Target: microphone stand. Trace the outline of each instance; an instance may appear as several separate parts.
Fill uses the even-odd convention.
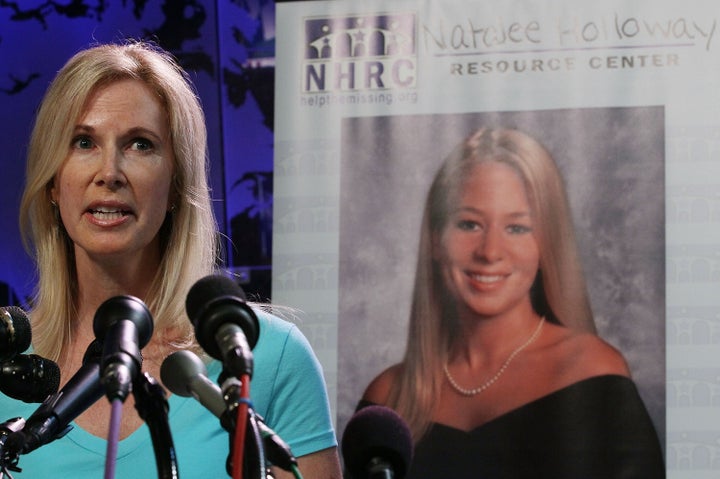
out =
[[[25,424],[25,418],[17,417],[8,420],[1,424],[0,425],[0,479],[3,479],[7,475],[9,479],[13,479],[9,471],[17,472],[21,472],[21,469],[17,467],[19,459],[19,454],[6,454],[4,447],[8,437],[15,432],[22,430]]]
[[[177,459],[168,418],[169,405],[165,397],[165,392],[158,382],[147,373],[139,374],[133,385],[133,392],[135,399],[135,406],[140,416],[146,423],[150,431],[158,473],[158,479],[175,479],[179,478]]]

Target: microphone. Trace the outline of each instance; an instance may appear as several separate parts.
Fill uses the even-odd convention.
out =
[[[166,357],[161,366],[161,379],[164,385],[174,394],[185,397],[193,397],[214,415],[220,419],[222,427],[230,432],[234,430],[234,417],[229,413],[219,386],[211,381],[207,376],[207,368],[201,359],[191,351],[181,350],[173,353]],[[255,418],[259,432],[264,444],[267,459],[273,464],[287,471],[291,471],[297,462],[288,445],[269,427],[265,424],[260,416],[256,414]]]
[[[43,402],[48,396],[58,391],[60,380],[60,371],[58,365],[54,362],[34,354],[20,355],[0,362],[0,391],[9,397],[29,403],[36,403]]]
[[[343,458],[352,479],[400,479],[404,478],[411,460],[413,452],[413,444],[411,434],[405,421],[393,410],[385,406],[373,405],[364,408],[355,413],[348,423],[344,432],[341,445]]]
[[[0,307],[0,360],[4,360],[9,359],[29,348],[31,341],[31,329],[29,320],[25,312],[20,308],[16,306]]]
[[[147,307],[143,301],[133,296],[125,295],[111,298],[102,303],[96,312],[94,319],[93,327],[96,338],[103,343],[103,351],[101,363],[101,380],[109,400],[120,399],[123,403],[130,392],[133,379],[137,376],[142,364],[141,350],[149,341],[153,331],[153,323],[151,315]]]
[[[89,345],[83,358],[83,365],[61,390],[45,399],[41,405],[26,421],[23,429],[9,436],[6,445],[7,451],[13,451],[18,454],[26,454],[62,436],[70,430],[69,423],[103,396],[103,389],[99,375],[102,344],[96,339]]]
[[[207,377],[207,368],[201,359],[191,351],[179,350],[166,357],[161,366],[160,373],[163,384],[174,394],[185,397],[193,397],[197,400],[214,415],[219,418],[223,415],[227,407],[222,395],[220,388]]]
[[[190,288],[186,301],[186,311],[195,329],[196,338],[205,351],[214,358],[221,360],[226,368],[237,377],[245,374],[252,376],[253,362],[251,350],[256,345],[259,334],[259,321],[253,310],[246,304],[244,292],[232,279],[219,275],[210,275],[201,279]]]

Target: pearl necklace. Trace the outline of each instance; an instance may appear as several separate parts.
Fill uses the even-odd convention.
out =
[[[473,396],[485,390],[497,381],[507,368],[516,355],[518,354],[535,340],[539,334],[545,320],[544,316],[539,322],[537,327],[533,333],[526,342],[521,345],[512,352],[502,365],[496,374],[491,378],[480,386],[473,389],[465,389],[459,386],[452,377],[448,369],[448,365],[444,364],[444,371],[447,378],[452,387],[459,393],[465,396]]]

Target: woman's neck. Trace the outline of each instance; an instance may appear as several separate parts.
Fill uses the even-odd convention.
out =
[[[450,353],[450,361],[464,361],[471,365],[481,363],[491,363],[504,358],[521,342],[536,329],[541,317],[529,306],[497,316],[482,316],[469,312],[459,313],[460,329]]]

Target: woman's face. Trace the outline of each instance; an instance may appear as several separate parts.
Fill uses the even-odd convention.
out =
[[[155,259],[159,257],[158,232],[169,209],[174,160],[166,111],[156,96],[145,84],[136,80],[122,80],[101,88],[91,96],[86,109],[77,120],[72,139],[69,140],[67,157],[55,176],[51,194],[59,208],[64,227],[74,243],[77,257],[85,256],[93,260],[110,257]]]
[[[510,166],[495,162],[479,164],[467,178],[462,188],[456,208],[451,211],[447,222],[435,244],[435,259],[440,261],[446,286],[458,302],[460,311],[484,317],[495,317],[518,312],[528,312],[532,310],[529,291],[535,279],[539,266],[539,247],[533,231],[533,220],[522,180]]]

